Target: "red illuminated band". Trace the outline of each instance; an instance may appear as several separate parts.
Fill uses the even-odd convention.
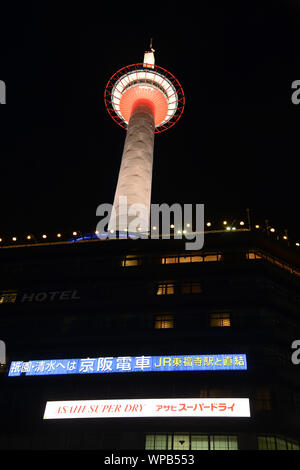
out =
[[[169,72],[161,67],[154,65],[150,68],[141,63],[127,66],[122,68],[113,75],[107,84],[104,95],[104,99],[107,110],[113,120],[122,127],[126,129],[131,115],[138,100],[145,100],[152,105],[156,133],[162,132],[168,129],[176,123],[181,116],[185,105],[185,99],[182,87],[177,79]]]

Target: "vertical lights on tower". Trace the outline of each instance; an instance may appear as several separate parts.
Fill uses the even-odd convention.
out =
[[[154,134],[167,130],[177,122],[183,112],[185,101],[183,90],[179,82],[171,73],[155,64],[154,51],[151,43],[150,50],[145,52],[143,63],[134,64],[122,68],[112,76],[106,87],[104,97],[106,107],[110,115],[119,125],[127,130],[117,185],[114,198],[113,209],[108,228],[110,230],[116,230],[120,232],[127,232],[131,221],[139,217],[139,225],[136,229],[146,233],[149,231],[154,140]],[[130,213],[130,208],[134,208],[134,212]]]

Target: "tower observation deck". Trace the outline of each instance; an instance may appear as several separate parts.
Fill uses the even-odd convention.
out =
[[[185,99],[182,87],[177,79],[169,72],[161,67],[155,65],[154,50],[150,44],[150,50],[145,52],[143,62],[126,66],[115,73],[109,80],[105,89],[104,99],[107,110],[113,120],[127,131],[115,195],[108,230],[123,232],[131,231],[135,224],[130,226],[130,223],[137,220],[136,229],[145,233],[149,231],[153,158],[154,144],[154,134],[164,132],[176,123],[181,116],[185,105]]]

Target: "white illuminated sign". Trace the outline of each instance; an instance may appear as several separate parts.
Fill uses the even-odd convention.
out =
[[[167,417],[198,417],[250,417],[249,398],[162,398],[160,399],[139,399],[87,400],[65,401],[48,401],[46,405],[43,419],[96,418],[115,418],[152,417],[156,418]]]

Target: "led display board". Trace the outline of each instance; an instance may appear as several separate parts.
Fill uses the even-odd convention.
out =
[[[76,374],[122,373],[131,372],[161,372],[192,371],[235,371],[247,369],[246,354],[218,354],[216,355],[181,355],[159,356],[134,356],[106,357],[79,359],[55,359],[23,361],[12,361],[9,370],[9,376],[14,377],[23,375],[30,376]]]
[[[149,417],[158,418],[169,417],[173,418],[188,417],[194,417],[198,418],[203,417],[250,417],[249,398],[175,398],[138,399],[88,400],[64,401],[47,401],[43,419],[63,419],[86,418],[128,418],[141,417],[145,418]]]

